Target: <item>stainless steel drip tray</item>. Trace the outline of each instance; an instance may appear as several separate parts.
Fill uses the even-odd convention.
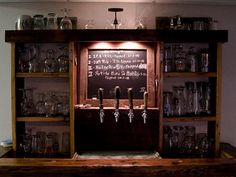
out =
[[[73,159],[155,159],[161,159],[161,157],[159,153],[155,151],[89,151],[87,152],[83,152],[79,154],[77,153],[74,154]]]

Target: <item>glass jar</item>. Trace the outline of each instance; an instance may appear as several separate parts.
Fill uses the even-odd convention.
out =
[[[194,97],[193,93],[194,87],[194,82],[185,82],[185,87],[186,93],[185,91],[186,97],[186,114],[191,115],[194,113],[193,99]]]
[[[171,92],[164,92],[164,102],[163,106],[164,116],[171,117],[169,116],[173,116],[173,102],[172,104],[173,98],[173,93]]]
[[[66,9],[66,8],[62,10],[64,13],[64,17],[61,19],[59,28],[62,30],[67,30],[72,29],[72,23],[69,17],[68,18],[68,13],[69,9]]]
[[[174,86],[173,89],[174,105],[174,115],[177,116],[184,116],[186,113],[185,102],[184,91],[184,87],[182,86]]]
[[[36,14],[38,15],[34,15],[33,19],[34,17],[34,30],[41,30],[45,29],[44,18],[44,16],[40,14]]]
[[[185,71],[186,63],[186,62],[185,58],[181,57],[180,57],[176,59],[175,63],[175,67],[177,72],[181,72]]]
[[[186,57],[186,70],[190,72],[198,72],[198,62],[197,55],[195,51],[195,48],[194,47],[190,47],[188,53]]]
[[[56,14],[54,13],[48,13],[47,19],[47,23],[46,28],[51,30],[55,30],[58,29],[57,20]]]

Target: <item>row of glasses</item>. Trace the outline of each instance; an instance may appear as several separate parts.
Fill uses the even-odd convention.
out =
[[[49,48],[45,51],[39,47],[41,46],[39,45],[31,45],[31,46],[19,48],[18,50],[19,52],[18,64],[17,69],[20,72],[68,72],[69,70],[69,64],[68,47],[62,47],[58,49],[62,51],[62,54],[58,56],[56,54],[56,49]]]
[[[63,132],[61,137],[61,141],[59,141],[59,134],[55,132],[50,132],[46,133],[45,131],[38,131],[34,133],[33,134],[31,129],[28,129],[24,134],[20,135],[19,151],[21,156],[28,157],[55,157],[59,155],[57,154],[68,154],[70,150],[70,145],[69,140],[70,136],[69,132]],[[60,149],[59,142],[61,142],[61,147]]]
[[[57,92],[49,92],[45,94],[43,93],[38,93],[38,97],[35,106],[35,114],[39,116],[46,117],[54,117],[59,116],[68,117],[69,115],[69,96],[67,92],[55,93]]]
[[[48,13],[47,18],[46,16],[46,21],[45,23],[45,19],[44,15],[40,14],[37,14],[33,16],[33,29],[36,30],[42,30],[46,29],[51,30],[58,30],[56,29],[67,30],[72,29],[72,24],[71,20],[68,16],[69,9],[65,8],[61,10],[64,14],[63,18],[60,21],[59,25],[58,27],[57,17],[56,13]]]
[[[176,125],[172,126],[166,125],[163,130],[164,134],[163,142],[164,144],[164,153],[174,155],[186,157],[205,157],[209,156],[213,141],[210,139],[206,133],[196,133],[196,127],[194,126],[178,126]]]
[[[202,48],[197,50],[196,48],[192,46],[185,50],[183,44],[173,44],[175,45],[171,45],[165,46],[164,51],[164,72],[209,72],[210,63],[210,58],[209,54],[208,49]]]
[[[212,113],[211,96],[211,90],[210,83],[208,82],[203,81],[199,81],[197,82],[185,82],[185,86],[173,86],[173,91],[168,91],[164,92],[163,108],[164,112],[164,116],[168,117],[175,116],[184,116],[205,115],[211,115]]]
[[[59,116],[68,117],[69,115],[69,96],[68,92],[55,92],[51,91],[46,93],[42,92],[36,93],[37,97],[38,98],[34,99],[33,95],[33,89],[22,89],[18,90],[22,92],[22,96],[20,104],[21,109],[20,114],[22,116],[33,116],[50,117],[54,117]]]

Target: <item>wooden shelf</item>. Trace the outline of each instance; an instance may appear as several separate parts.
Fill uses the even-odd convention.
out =
[[[184,78],[199,77],[215,77],[218,75],[214,72],[205,72],[207,73],[203,72],[165,72],[167,73],[163,73],[163,75],[165,78],[172,77],[179,77]]]
[[[28,77],[50,77],[48,78],[53,77],[60,77],[64,78],[65,77],[69,77],[69,74],[67,73],[62,73],[58,72],[54,73],[46,73],[42,72],[36,73],[21,73],[17,72],[16,75],[16,77],[23,77],[21,78]]]
[[[134,41],[149,41],[153,42],[153,41],[176,42],[228,42],[228,32],[225,30],[202,30],[204,31],[196,30],[147,30],[125,29],[118,30],[106,29],[95,29],[87,30],[75,29],[73,30],[7,30],[5,33],[5,42],[36,42],[34,41],[41,42],[64,42],[62,43],[73,41]]]
[[[200,117],[167,117],[163,118],[163,122],[190,122],[205,121],[216,121],[216,117],[210,116],[202,116]]]
[[[66,122],[65,119],[65,117],[17,117],[17,122]]]

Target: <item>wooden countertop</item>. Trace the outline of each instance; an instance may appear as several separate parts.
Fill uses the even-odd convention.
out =
[[[49,159],[43,158],[0,158],[0,177],[5,177],[56,177],[54,176],[63,177],[132,177],[130,176],[139,177],[146,177],[144,176],[153,177],[169,177],[173,176],[178,177],[232,177],[236,176],[236,168],[235,147],[225,143],[220,145],[223,152],[222,158],[216,158],[172,159],[159,159],[155,158],[147,159],[59,159],[53,158]]]
[[[196,176],[209,176],[207,177],[216,176],[222,176],[226,177],[227,176],[231,177],[236,175],[236,159],[230,158],[232,159],[145,159],[147,160],[139,159],[140,160],[135,159],[129,160],[130,159],[123,160],[119,159],[102,159],[79,160],[67,159],[34,159],[26,158],[28,159],[20,158],[0,158],[0,176],[6,177],[11,176],[27,177],[30,176],[51,177],[55,176],[66,177],[75,177],[80,176],[93,177],[91,176],[100,177],[100,176],[107,177],[111,177],[115,176],[120,177],[132,176],[139,177],[146,177],[144,176],[152,177],[156,176],[160,177],[175,176],[187,177]]]

